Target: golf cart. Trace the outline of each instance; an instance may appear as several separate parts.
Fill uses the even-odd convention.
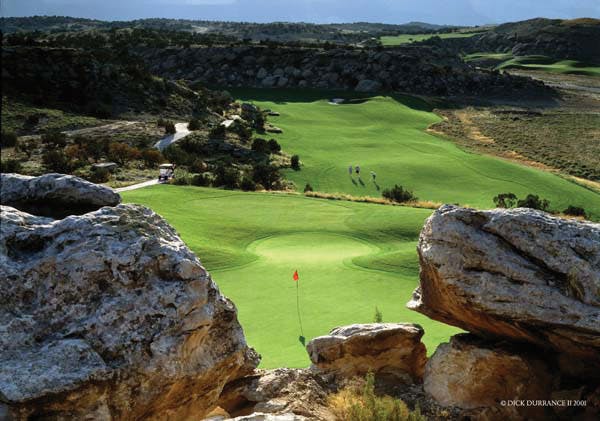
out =
[[[159,167],[159,172],[158,181],[162,183],[166,182],[173,177],[174,173],[175,165],[173,164],[161,164]]]

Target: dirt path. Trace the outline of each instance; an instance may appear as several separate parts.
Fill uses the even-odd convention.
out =
[[[167,136],[159,141],[154,145],[157,148],[162,151],[170,145],[183,138],[190,134],[192,132],[188,128],[188,123],[179,123],[175,124],[176,132],[177,133]]]
[[[159,183],[157,178],[155,179],[136,184],[120,188],[115,189],[116,192],[121,192],[133,190],[150,186],[155,185]]]

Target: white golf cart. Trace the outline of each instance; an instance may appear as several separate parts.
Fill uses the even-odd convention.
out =
[[[162,183],[166,182],[172,178],[174,174],[175,165],[173,164],[161,164],[159,167],[159,173],[158,180],[161,184]]]

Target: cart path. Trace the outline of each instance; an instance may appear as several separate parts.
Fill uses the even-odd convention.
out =
[[[151,180],[136,184],[135,184],[128,186],[115,189],[116,192],[121,192],[133,190],[158,184],[159,183],[157,178],[152,180]]]
[[[161,151],[162,151],[170,145],[192,133],[188,128],[188,123],[182,122],[184,123],[176,123],[175,125],[176,133],[170,135],[165,137],[156,143],[154,146]]]

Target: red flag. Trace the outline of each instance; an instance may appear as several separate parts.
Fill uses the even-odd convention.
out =
[[[293,279],[294,281],[298,281],[299,279],[298,271],[296,270],[293,275]]]

